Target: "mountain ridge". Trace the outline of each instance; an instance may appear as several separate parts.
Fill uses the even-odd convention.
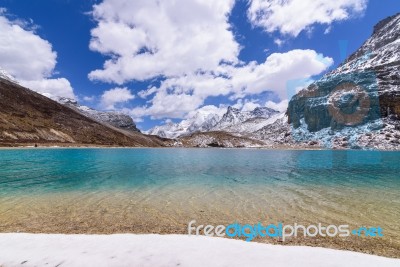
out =
[[[145,136],[137,132],[128,134],[100,123],[79,113],[74,110],[33,91],[5,79],[0,78],[0,146],[41,145],[57,145],[74,146],[85,145],[108,146],[158,147],[171,145],[167,140],[152,136]]]
[[[197,132],[215,132],[217,131],[222,132],[235,133],[248,132],[247,127],[256,127],[251,124],[252,120],[258,120],[262,123],[268,122],[268,119],[279,114],[279,112],[267,107],[257,107],[253,110],[249,111],[242,111],[236,108],[229,106],[224,114],[221,116],[215,113],[207,113],[203,114],[198,112],[192,117],[177,123],[169,123],[155,127],[146,132],[149,134],[158,135],[162,137],[175,138],[190,135]]]
[[[125,130],[131,131],[140,132],[133,120],[129,115],[124,114],[120,112],[106,111],[99,111],[89,107],[80,105],[76,100],[69,98],[61,97],[57,97],[55,100],[60,103],[73,109],[85,116],[93,119],[99,122],[107,124]]]
[[[371,35],[364,44],[346,59],[335,69],[326,74],[321,78],[299,92],[290,100],[289,105],[284,115],[277,116],[276,120],[252,131],[239,133],[238,129],[232,129],[231,134],[264,142],[262,147],[277,148],[281,147],[302,148],[366,149],[399,150],[400,145],[400,13],[377,22]],[[218,143],[218,136],[210,137],[203,133],[203,140],[196,136],[197,144],[203,145],[212,140],[211,145]],[[235,121],[234,117],[229,121]]]

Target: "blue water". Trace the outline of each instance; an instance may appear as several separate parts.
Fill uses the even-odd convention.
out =
[[[0,150],[0,232],[83,233],[187,233],[187,223],[195,219],[198,224],[225,225],[237,222],[244,224],[269,223],[338,225],[347,224],[355,229],[360,226],[381,227],[385,237],[371,240],[349,239],[348,248],[361,248],[366,241],[370,250],[385,248],[395,256],[400,247],[400,152],[354,151],[305,151],[241,149],[189,149],[169,148],[164,149],[22,149]],[[331,238],[320,239],[318,244],[330,246]]]
[[[400,152],[354,151],[298,151],[215,149],[16,149],[14,150],[0,150],[0,195],[21,193],[26,194],[64,191],[84,191],[125,190],[155,187],[188,185],[208,188],[233,187],[238,185],[278,187],[284,185],[334,186],[363,187],[386,189],[400,188]]]
[[[260,221],[294,223],[348,224],[357,227],[364,225],[384,227],[386,244],[400,244],[400,172],[400,152],[354,151],[289,151],[246,149],[169,149],[26,149],[0,150],[0,231],[12,232],[19,231],[35,232],[114,233],[135,231],[145,233],[185,231],[188,222],[194,219],[209,224],[216,224],[237,222],[256,223]]]

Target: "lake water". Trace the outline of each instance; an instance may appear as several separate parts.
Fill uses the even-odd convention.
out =
[[[189,221],[193,219],[205,224],[226,224],[235,222],[248,223],[267,222],[271,223],[348,224],[354,226],[381,226],[386,236],[381,240],[361,240],[369,246],[387,246],[395,253],[400,251],[400,152],[354,151],[294,151],[231,149],[172,149],[22,149],[0,150],[0,232],[10,231],[72,233],[109,233],[124,232],[147,233],[185,233]],[[353,238],[352,245],[360,243]]]

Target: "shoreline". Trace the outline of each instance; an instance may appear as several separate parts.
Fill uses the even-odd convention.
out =
[[[29,266],[153,266],[261,266],[270,265],[276,267],[286,267],[290,266],[307,267],[331,265],[329,266],[370,267],[375,266],[390,267],[399,266],[400,260],[355,252],[317,247],[299,246],[287,246],[275,245],[213,237],[180,235],[136,234],[88,235],[40,234],[12,233],[0,233],[0,250],[3,254],[0,258],[0,266],[4,267],[20,265]]]
[[[36,147],[33,145],[29,145],[19,144],[15,146],[5,146],[0,143],[0,150],[9,149],[65,149],[69,148],[73,149],[80,148],[84,149],[85,148],[92,149],[96,148],[103,149],[172,149],[229,149],[236,150],[234,149],[242,150],[240,149],[247,150],[305,150],[328,151],[396,151],[394,152],[400,151],[400,146],[398,150],[394,149],[389,150],[377,149],[366,149],[336,148],[317,147],[305,146],[275,146],[271,147],[267,146],[231,147],[208,147],[186,146],[162,146],[158,147],[150,146],[124,146],[102,145],[80,144],[72,145],[63,143],[45,144],[40,144]]]
[[[147,149],[229,149],[236,150],[234,149],[253,150],[334,150],[321,147],[292,147],[288,146],[270,147],[265,146],[239,147],[207,147],[185,146],[172,146],[154,147],[150,147],[142,146],[144,147],[135,146],[137,147],[119,146],[97,145],[88,145],[84,144],[74,145],[58,144],[40,145],[39,143],[37,147],[30,145],[25,146],[23,145],[17,146],[2,146],[0,143],[0,150],[13,149],[87,149]]]
[[[187,146],[189,147],[181,146],[152,147],[138,147],[108,146],[79,145],[77,146],[57,146],[59,145],[51,146],[40,146],[36,147],[32,146],[0,146],[0,150],[25,150],[30,149],[34,150],[47,149],[195,149],[215,149],[238,150],[266,150],[275,151],[280,150],[295,151],[366,151],[389,152],[400,152],[400,148],[397,150],[393,149],[389,150],[377,149],[345,149],[347,148],[339,149],[335,148],[335,149],[330,148],[318,147],[284,147],[286,146],[278,147],[197,147]]]

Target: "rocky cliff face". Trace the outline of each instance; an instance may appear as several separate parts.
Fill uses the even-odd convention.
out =
[[[395,129],[400,117],[400,13],[380,22],[375,26],[372,36],[353,54],[341,65],[335,70],[327,74],[322,78],[297,94],[291,100],[287,111],[288,121],[294,128],[305,127],[311,132],[317,132],[328,127],[332,131],[340,131],[349,127],[359,127],[380,120],[381,124],[376,130],[384,128],[387,123],[393,124]]]
[[[130,131],[141,132],[137,128],[132,118],[128,115],[116,112],[110,112],[98,111],[89,107],[80,105],[76,100],[68,98],[60,97],[55,100],[60,103],[73,109],[81,113],[86,116],[102,123],[105,123],[121,129]]]

